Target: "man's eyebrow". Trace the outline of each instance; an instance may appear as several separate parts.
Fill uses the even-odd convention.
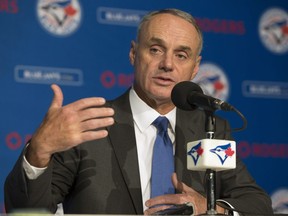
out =
[[[190,46],[181,45],[176,49],[179,51],[183,51],[187,53],[189,57],[191,57],[195,54],[194,53]]]
[[[192,52],[192,51],[191,47],[183,45],[182,45],[180,46],[179,46],[178,50],[183,50],[188,52]]]
[[[180,45],[176,50],[182,51],[181,50],[186,52],[190,54],[190,55],[193,54],[193,51],[190,46]],[[164,46],[166,44],[165,41],[160,38],[156,37],[152,37],[148,40],[151,42],[159,44]]]
[[[149,39],[149,41],[154,42],[161,44],[165,44],[164,40],[160,39],[162,38],[155,37],[153,37]]]

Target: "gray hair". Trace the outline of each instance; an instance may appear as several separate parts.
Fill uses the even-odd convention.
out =
[[[145,15],[140,22],[140,23],[137,30],[137,41],[139,38],[139,36],[142,29],[144,23],[148,21],[153,17],[156,15],[161,14],[170,14],[181,18],[187,21],[192,24],[195,28],[198,34],[199,40],[200,41],[198,49],[198,54],[199,56],[201,52],[203,47],[203,36],[201,31],[200,28],[196,22],[196,21],[192,15],[186,12],[182,11],[178,9],[168,8],[170,9],[165,9],[154,11],[152,11]]]

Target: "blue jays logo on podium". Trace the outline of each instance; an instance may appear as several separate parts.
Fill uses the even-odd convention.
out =
[[[201,146],[201,142],[199,142],[199,143],[191,148],[189,152],[188,150],[188,155],[190,155],[193,160],[195,165],[196,165],[200,156],[202,155],[203,151],[202,147]]]
[[[50,33],[55,36],[67,36],[75,32],[78,27],[79,27],[81,19],[81,8],[79,2],[76,0],[38,0],[37,9],[37,13],[39,21],[45,30],[46,30]]]
[[[192,170],[200,170],[213,169],[217,171],[225,170],[230,169],[234,169],[236,166],[236,145],[235,141],[226,140],[210,139],[205,139],[187,143],[187,169]]]
[[[231,144],[229,143],[225,145],[220,145],[210,150],[213,153],[217,155],[222,164],[224,164],[224,163],[228,157],[230,157],[234,154],[235,150],[234,152],[231,148]]]

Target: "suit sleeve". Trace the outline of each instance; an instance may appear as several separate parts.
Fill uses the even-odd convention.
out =
[[[239,157],[236,157],[236,168],[231,170],[224,171],[216,173],[216,175],[219,175],[218,182],[219,180],[219,188],[217,189],[219,192],[219,198],[225,200],[234,207],[234,209],[243,214],[248,213],[249,215],[257,214],[273,214],[271,200],[267,193],[258,185],[252,176],[243,162]],[[220,126],[220,130],[222,128],[222,131],[230,131],[230,127],[227,121],[222,120],[224,128]],[[222,138],[220,134],[220,139],[232,139],[232,135],[228,132]],[[222,121],[217,119],[217,121]]]
[[[4,189],[4,194],[5,208],[7,213],[19,211],[25,211],[33,209],[33,212],[36,211],[55,213],[57,210],[57,204],[62,202],[65,196],[73,184],[73,176],[75,176],[77,165],[75,167],[75,159],[70,161],[67,166],[57,166],[60,164],[64,164],[63,162],[74,157],[76,151],[70,150],[66,153],[57,154],[53,156],[49,165],[43,174],[40,175],[37,179],[33,180],[28,179],[23,168],[23,152],[20,156],[12,170],[6,179]],[[58,167],[61,167],[61,171]]]

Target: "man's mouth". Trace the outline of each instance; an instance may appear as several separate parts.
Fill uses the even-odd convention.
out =
[[[170,78],[168,77],[158,76],[153,78],[155,78],[155,79],[160,81],[161,82],[175,82]]]

